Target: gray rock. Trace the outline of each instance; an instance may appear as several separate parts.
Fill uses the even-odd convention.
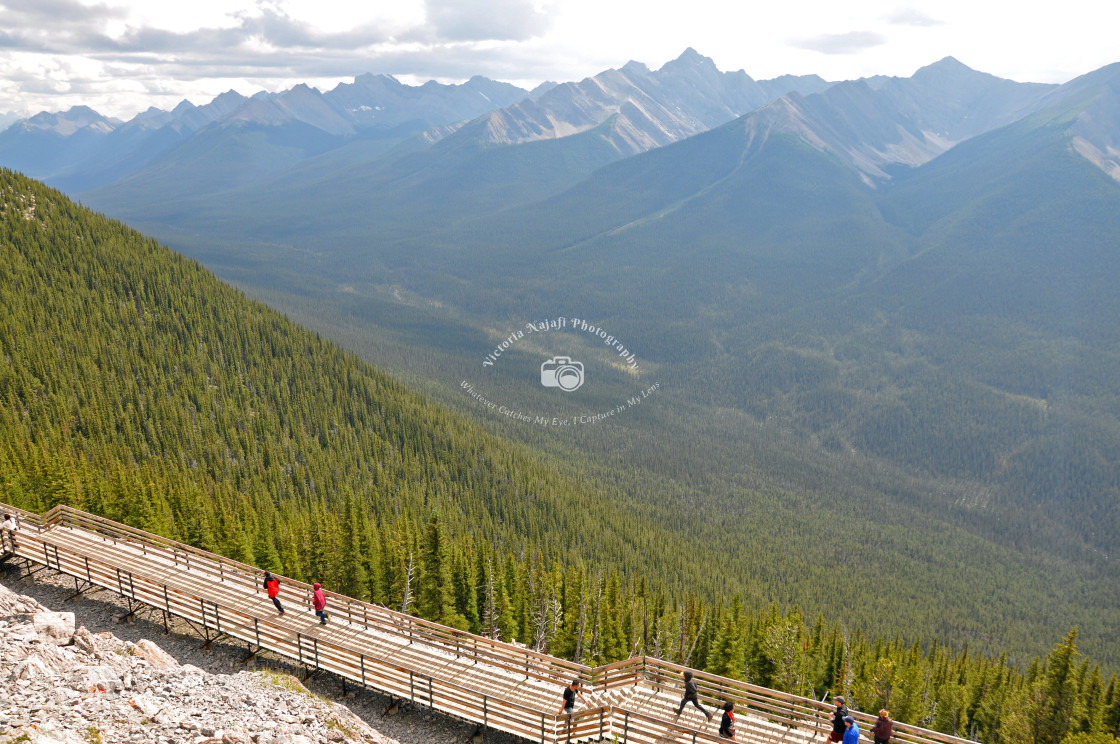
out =
[[[118,692],[124,689],[124,683],[113,668],[106,666],[95,666],[87,669],[81,674],[82,686],[90,691],[111,692]]]
[[[35,613],[32,618],[33,626],[37,637],[44,642],[62,646],[68,646],[74,642],[75,630],[75,615],[71,612],[54,612],[47,611]]]

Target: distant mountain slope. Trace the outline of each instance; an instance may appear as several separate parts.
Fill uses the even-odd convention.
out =
[[[394,130],[392,139],[379,129],[353,135],[323,123],[318,139],[287,134],[289,130],[258,129],[278,104],[272,99],[255,102],[250,108],[254,113],[236,138],[204,132],[142,172],[82,195],[84,200],[121,216],[150,224],[163,222],[222,225],[230,229],[227,237],[271,240],[278,234],[318,232],[342,225],[347,234],[397,234],[418,220],[437,226],[541,199],[567,188],[606,163],[701,132],[732,119],[790,90],[815,91],[830,85],[814,76],[785,78],[758,84],[743,72],[720,72],[712,61],[691,49],[652,73],[636,61],[577,83],[554,85],[511,106],[500,107],[461,125],[431,127],[409,142],[398,142],[405,129]],[[219,158],[210,154],[209,138],[222,136],[229,146]],[[292,229],[291,214],[304,214],[319,224]],[[327,95],[334,101],[346,99],[341,87]],[[381,81],[362,79],[365,86]]]
[[[124,123],[107,119],[82,106],[63,115],[41,114],[0,132],[0,165],[16,168],[73,193],[86,191],[131,175],[138,193],[154,190],[171,197],[189,195],[201,188],[206,192],[220,191],[273,176],[278,166],[291,165],[293,152],[301,159],[357,137],[381,141],[383,150],[407,136],[431,127],[448,125],[473,118],[486,111],[523,99],[525,90],[478,76],[458,86],[430,82],[420,86],[405,86],[389,76],[365,74],[324,93],[302,84],[277,94],[260,93],[247,99],[232,90],[199,107],[184,101],[170,113],[151,109]],[[187,162],[201,175],[214,171],[208,180],[183,172],[182,183],[162,176]],[[188,153],[171,156],[170,165],[156,162],[184,142]],[[152,174],[136,173],[155,163]],[[200,144],[189,144],[195,135],[204,138]],[[231,156],[236,167],[229,168],[226,157]],[[258,136],[245,136],[246,131],[262,133]]]
[[[12,124],[0,134],[0,163],[7,167],[31,173],[45,175],[54,174],[96,146],[98,142],[114,129],[120,122],[103,116],[85,106],[76,106],[65,112],[54,114],[44,112]]]
[[[1091,135],[1102,152],[1119,125],[1111,74],[1051,94],[1046,108],[1010,126],[970,139],[905,175],[871,187],[820,138],[757,126],[766,109],[704,134],[607,166],[563,195],[438,234],[422,235],[403,244],[399,256],[418,255],[391,275],[417,292],[441,286],[437,299],[483,318],[541,314],[558,305],[575,305],[618,328],[664,367],[662,374],[697,403],[752,412],[800,431],[808,443],[879,457],[927,477],[963,479],[976,489],[976,518],[1018,541],[1033,533],[1059,551],[1078,544],[1112,555],[1120,528],[1120,409],[1113,398],[1120,385],[1119,295],[1120,185],[1080,153]],[[873,89],[861,83],[847,100],[868,100]],[[435,277],[441,271],[465,282],[461,291]],[[487,276],[490,266],[502,266],[500,281]],[[1054,499],[1069,507],[1050,514]]]
[[[1018,83],[971,70],[954,59],[949,57],[919,70],[910,78],[894,78],[840,83],[814,96],[788,95],[753,114],[749,125],[754,137],[764,137],[771,132],[791,133],[832,154],[873,181],[886,179],[902,170],[923,164],[961,141],[1017,120],[1042,105],[1042,98],[1056,86]]]

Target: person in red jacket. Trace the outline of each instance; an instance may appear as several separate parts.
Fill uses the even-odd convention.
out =
[[[319,582],[313,584],[313,605],[316,616],[320,618],[320,624],[327,625],[330,614],[326,611],[326,598]]]
[[[266,569],[263,573],[263,583],[268,596],[272,601],[277,609],[280,616],[284,616],[285,612],[278,598],[280,587],[279,579],[271,575]]]

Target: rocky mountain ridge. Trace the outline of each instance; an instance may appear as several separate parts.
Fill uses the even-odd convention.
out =
[[[131,174],[200,136],[208,149],[231,140],[236,148],[246,146],[245,131],[265,130],[269,150],[317,152],[356,137],[389,138],[390,143],[432,127],[444,126],[473,118],[493,108],[509,105],[528,96],[527,90],[478,76],[458,85],[446,85],[431,81],[420,86],[407,86],[388,75],[363,74],[324,93],[303,83],[280,93],[261,92],[248,98],[231,89],[201,107],[184,100],[170,112],[151,108],[124,122],[101,115],[85,106],[76,106],[65,112],[40,114],[14,122],[0,134],[0,163],[74,191],[93,188]]]
[[[1046,97],[1065,86],[1015,82],[973,70],[950,56],[923,68],[909,78],[879,77],[839,83],[817,94],[806,96],[793,93],[771,102],[742,119],[747,142],[760,144],[774,134],[791,134],[817,149],[835,156],[870,184],[891,178],[898,168],[913,168],[928,162],[963,141],[1009,124],[1039,109]]]
[[[486,113],[484,141],[496,144],[510,144],[565,137],[591,129],[613,118],[609,138],[623,155],[632,155],[673,142],[721,125],[793,90],[807,95],[824,89],[831,85],[816,76],[786,76],[774,81],[756,82],[745,71],[721,72],[712,60],[691,48],[654,72],[635,60],[618,69],[610,69],[582,81],[559,84],[538,97]]]

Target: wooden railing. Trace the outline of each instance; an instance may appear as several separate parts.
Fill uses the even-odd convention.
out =
[[[247,594],[264,596],[260,569],[60,504],[41,516],[0,504],[0,511],[18,514],[21,523],[16,556],[114,592],[130,600],[181,618],[194,625],[207,640],[222,633],[306,666],[456,716],[542,743],[575,742],[612,736],[618,741],[639,744],[668,741],[719,742],[715,733],[675,722],[672,713],[654,714],[638,710],[626,688],[680,695],[682,672],[692,671],[703,701],[714,707],[733,700],[739,716],[737,740],[760,744],[821,742],[829,730],[832,705],[696,670],[651,657],[637,657],[594,668],[414,617],[339,594],[326,591],[333,620],[398,639],[408,646],[438,650],[503,673],[553,686],[558,709],[561,687],[578,677],[589,695],[614,692],[622,701],[581,710],[568,717],[485,689],[469,687],[415,665],[385,662],[352,643],[336,643],[317,633],[301,633],[281,626],[272,612],[264,619],[244,607]],[[900,744],[973,744],[967,740],[895,722],[893,739]],[[69,548],[59,528],[96,534],[104,540],[90,556]],[[280,575],[287,602],[294,596],[310,610],[312,586]],[[162,569],[186,569],[196,587],[187,592],[162,580]],[[875,717],[853,711],[867,741]],[[136,565],[135,551],[152,561],[146,570]],[[11,550],[11,535],[2,535],[0,553]]]

